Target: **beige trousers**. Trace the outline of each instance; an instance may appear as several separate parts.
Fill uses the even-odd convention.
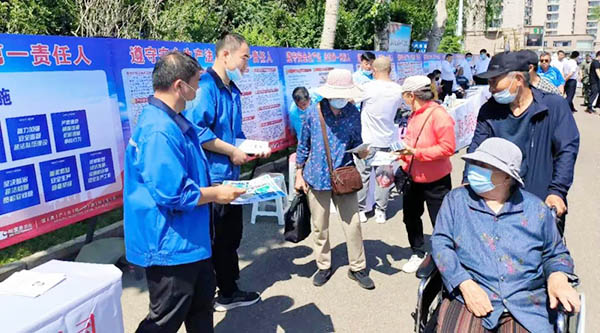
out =
[[[338,214],[341,221],[346,240],[349,264],[352,271],[359,271],[366,268],[366,263],[362,236],[361,225],[358,214],[358,201],[356,193],[341,195],[335,195],[330,191],[318,191],[310,189],[308,193],[308,201],[311,213],[312,232],[314,236],[316,261],[318,269],[331,269],[331,251],[329,237],[330,202],[332,198]]]

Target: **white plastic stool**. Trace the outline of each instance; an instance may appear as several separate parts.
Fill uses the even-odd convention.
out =
[[[284,225],[284,211],[288,204],[286,197],[281,197],[273,200],[260,202],[252,204],[251,223],[255,225],[257,216],[273,216],[277,217],[279,225]],[[285,176],[280,173],[269,173],[269,174],[284,193],[288,192],[287,191],[285,181]],[[276,210],[267,210],[266,207],[270,204],[274,204]]]

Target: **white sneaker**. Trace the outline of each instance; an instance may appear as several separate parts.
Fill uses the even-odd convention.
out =
[[[368,219],[367,218],[366,213],[361,211],[360,213],[359,211],[359,221],[362,223],[366,223]]]
[[[416,272],[419,267],[424,260],[424,256],[423,258],[421,258],[417,255],[413,254],[410,258],[408,262],[403,265],[402,270],[403,271],[407,273],[412,273]]]
[[[378,209],[375,212],[375,218],[377,223],[382,224],[386,223],[386,212]]]

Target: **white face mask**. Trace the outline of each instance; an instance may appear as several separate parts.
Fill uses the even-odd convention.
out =
[[[346,106],[348,102],[346,99],[342,98],[335,98],[329,100],[329,104],[333,107],[337,109],[341,109],[345,107]]]
[[[189,101],[186,101],[185,106],[185,110],[192,110],[196,108],[200,103],[200,89],[199,87],[196,91],[196,95],[194,99]]]

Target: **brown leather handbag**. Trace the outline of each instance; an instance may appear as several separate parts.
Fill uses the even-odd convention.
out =
[[[318,106],[321,128],[323,136],[326,154],[331,181],[332,192],[337,195],[350,194],[358,191],[363,188],[361,177],[355,166],[347,166],[338,168],[334,170],[331,155],[325,123],[322,111],[320,105]]]

